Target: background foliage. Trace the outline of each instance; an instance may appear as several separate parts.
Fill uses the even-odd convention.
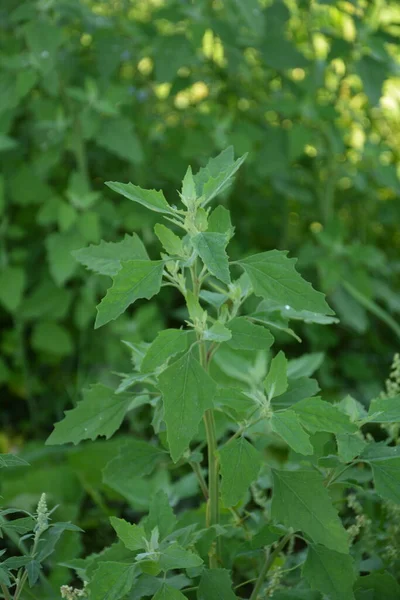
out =
[[[108,282],[88,274],[70,253],[102,238],[111,241],[135,230],[147,244],[158,248],[152,215],[106,189],[104,180],[131,181],[145,188],[161,188],[173,199],[188,163],[196,168],[231,143],[238,155],[249,152],[249,157],[224,201],[232,212],[237,234],[230,253],[235,257],[273,248],[287,249],[300,258],[299,268],[327,297],[340,319],[339,325],[297,327],[302,344],[283,334],[281,344],[291,359],[304,352],[326,353],[316,376],[327,400],[350,393],[365,404],[380,392],[399,339],[399,192],[400,78],[399,63],[400,9],[396,1],[239,1],[189,2],[153,0],[89,2],[75,0],[22,2],[3,0],[0,9],[0,75],[1,347],[0,378],[2,394],[0,445],[3,453],[21,447],[32,467],[7,470],[1,481],[3,504],[31,508],[45,489],[66,521],[70,519],[88,532],[82,539],[90,552],[102,548],[112,536],[103,516],[118,512],[120,498],[102,482],[101,469],[118,451],[121,441],[99,442],[75,450],[43,448],[43,442],[55,421],[80,398],[81,389],[94,382],[116,384],[110,373],[130,371],[130,352],[122,342],[151,341],[164,325],[174,326],[181,307],[173,291],[163,294],[162,303],[150,302],[98,331],[93,331],[96,299],[105,292]],[[138,485],[133,506],[143,511],[159,481]],[[52,559],[56,564],[79,553],[79,538],[74,534]],[[139,409],[128,428],[148,436],[148,415]],[[188,476],[176,491],[173,481],[164,481],[181,499],[193,495],[193,483]],[[67,569],[57,566],[50,578],[55,586],[66,582]]]

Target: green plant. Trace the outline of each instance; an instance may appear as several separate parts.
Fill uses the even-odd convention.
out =
[[[103,482],[134,507],[136,487],[150,481],[154,491],[147,514],[133,523],[112,515],[110,521],[118,540],[99,554],[67,563],[85,583],[91,600],[152,597],[156,600],[260,598],[320,598],[322,593],[332,600],[362,599],[365,588],[376,594],[385,582],[398,594],[399,587],[391,573],[394,564],[376,553],[367,535],[371,520],[364,514],[364,503],[375,504],[379,498],[400,504],[400,454],[389,442],[375,442],[369,428],[400,419],[399,397],[374,398],[368,411],[350,395],[331,403],[316,395],[320,388],[311,376],[323,357],[310,353],[289,361],[282,351],[271,351],[275,340],[283,332],[299,340],[289,321],[326,325],[337,322],[323,295],[306,282],[295,269],[295,261],[284,251],[273,250],[229,261],[227,247],[235,231],[227,208],[212,205],[215,197],[227,188],[245,158],[235,160],[230,147],[193,175],[190,166],[182,182],[179,207],[168,203],[161,191],[145,190],[133,184],[108,182],[110,189],[162,216],[163,220],[155,225],[155,233],[163,247],[159,259],[150,259],[140,238],[134,234],[118,242],[102,242],[73,252],[77,260],[94,272],[112,278],[113,282],[97,308],[96,329],[117,318],[138,300],[150,299],[170,286],[183,298],[185,308],[178,311],[183,321],[181,328],[162,329],[152,343],[127,343],[132,355],[133,372],[123,374],[116,390],[99,383],[84,392],[84,398],[57,423],[47,443],[55,445],[114,435],[131,411],[144,406],[150,407],[150,417],[144,438],[127,437],[118,454],[103,469]],[[171,498],[161,489],[174,482]],[[193,499],[185,510],[184,498]],[[193,493],[193,477],[199,486]]]

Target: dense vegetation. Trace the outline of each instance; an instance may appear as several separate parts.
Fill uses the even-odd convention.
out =
[[[0,442],[2,506],[30,513],[4,513],[3,534],[10,562],[0,568],[0,583],[12,590],[7,599],[58,598],[61,584],[80,587],[95,574],[111,588],[111,573],[124,584],[110,593],[88,586],[92,599],[182,598],[210,599],[220,584],[227,600],[236,596],[254,600],[254,582],[268,565],[258,593],[280,600],[299,598],[362,599],[398,598],[400,471],[398,452],[400,375],[398,358],[386,383],[400,338],[399,263],[400,9],[396,1],[246,0],[184,2],[167,0],[85,2],[81,0],[20,2],[4,0],[0,7],[0,197],[1,231],[0,297],[1,339],[0,382],[2,389]],[[223,393],[219,395],[216,430],[221,449],[231,435],[251,447],[239,491],[225,489],[223,459],[221,515],[207,530],[203,491],[207,497],[212,457],[206,457],[206,432],[196,426],[180,448],[172,448],[165,403],[167,374],[184,356],[200,365],[179,341],[155,368],[161,383],[144,379],[140,364],[163,330],[176,331],[189,319],[207,350],[220,343],[202,385],[236,388],[235,413],[226,415]],[[219,213],[199,214],[193,228],[185,229],[195,261],[191,266],[186,246],[160,228],[172,225],[143,202],[116,195],[104,182],[131,182],[143,189],[163,189],[172,211],[185,209],[176,190],[188,195],[187,164],[195,173],[217,154],[193,185],[191,200],[204,198],[206,180],[230,180],[218,190]],[[117,320],[102,319],[103,329],[94,329],[96,306],[120,271],[122,261],[156,259],[171,254],[178,265],[157,297],[147,291]],[[349,555],[338,532],[335,546],[270,505],[280,476],[311,490],[325,481],[332,495],[323,490],[337,531],[348,530]],[[273,250],[299,285],[298,272],[324,294],[335,315],[298,305],[259,290],[253,280],[245,284],[238,265]],[[186,571],[183,554],[167,576],[174,588],[162,591],[157,569],[147,564],[138,579],[137,551],[158,549],[159,540],[181,527],[179,542],[191,565]],[[75,433],[64,414],[105,404],[120,401],[112,426]],[[237,346],[233,305],[263,322],[245,321],[264,330],[254,347]],[[198,234],[217,235],[224,262],[222,238],[229,243],[232,276],[209,262]],[[264,380],[268,409],[284,408],[272,426],[273,412],[254,413],[242,394]],[[115,531],[124,542],[121,518],[136,524],[151,511],[138,527],[149,537],[145,548],[115,544]],[[124,473],[117,482],[107,465],[114,460],[136,465],[135,475]],[[199,297],[188,299],[177,279],[178,271]],[[154,453],[141,473],[139,455],[150,443]],[[57,443],[99,438],[76,446],[43,445],[48,436]],[[237,173],[229,147],[248,157]],[[203,292],[195,284],[203,263],[208,275]],[[328,580],[340,583],[330,589],[316,566],[329,565]],[[311,402],[311,412],[330,412],[307,422],[305,402]],[[46,501],[52,507],[59,504],[49,530]],[[295,268],[283,260],[282,250],[299,259]],[[100,247],[101,265],[84,249]],[[18,539],[34,529],[34,535],[17,547]],[[230,570],[202,571],[210,555],[211,567]],[[64,597],[79,598],[78,593],[64,587]],[[64,422],[71,434],[56,438]],[[14,587],[6,572],[20,576]],[[203,208],[216,208],[214,197]],[[194,280],[183,271],[194,267]]]

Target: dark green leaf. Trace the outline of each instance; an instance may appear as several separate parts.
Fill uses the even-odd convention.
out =
[[[257,477],[260,469],[262,458],[260,452],[253,447],[243,436],[228,443],[219,451],[222,482],[221,489],[222,501],[226,507],[234,506],[240,501],[248,490],[250,485]]]

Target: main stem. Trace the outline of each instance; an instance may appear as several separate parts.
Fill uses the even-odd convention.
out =
[[[268,555],[264,564],[260,572],[254,588],[249,600],[257,600],[258,595],[263,584],[266,576],[269,570],[273,564],[276,558],[284,547],[288,542],[292,536],[292,533],[287,533],[281,540],[276,547],[272,553]]]

